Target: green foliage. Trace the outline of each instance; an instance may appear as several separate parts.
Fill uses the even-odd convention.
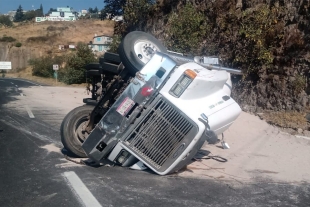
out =
[[[90,7],[88,10],[88,12],[92,14],[97,13],[98,13],[98,9],[96,6],[94,9]]]
[[[46,15],[47,16],[51,14],[52,12],[56,12],[57,10],[58,9],[50,8]]]
[[[240,39],[243,43],[243,48],[247,49],[241,52],[237,52],[234,59],[234,63],[242,64],[246,64],[249,66],[247,70],[248,72],[252,72],[257,69],[257,65],[263,65],[267,66],[267,67],[273,63],[273,50],[279,40],[283,38],[283,26],[279,19],[279,8],[271,8],[267,5],[263,4],[263,5],[258,6],[256,10],[247,10],[243,12],[240,21],[240,27],[239,31]]]
[[[140,29],[142,23],[143,24],[147,19],[147,17],[154,3],[154,1],[152,0],[127,0],[126,5],[122,8],[124,8],[124,20],[126,23],[128,27],[135,27],[139,29]]]
[[[45,29],[48,31],[58,31],[56,30],[61,31],[67,30],[70,28],[68,26],[58,27],[50,25],[51,26],[49,26]]]
[[[15,47],[21,47],[22,45],[22,43],[18,42],[16,44],[15,42]]]
[[[299,93],[306,88],[306,86],[307,82],[305,77],[301,75],[299,75],[299,74],[295,76],[295,79],[292,84],[295,92],[298,94]]]
[[[13,26],[13,25],[12,21],[11,21],[9,16],[5,15],[0,15],[0,26],[2,24],[6,26]]]
[[[16,13],[14,17],[14,21],[16,22],[20,22],[24,20],[24,15],[23,10],[20,4],[18,8],[16,11]]]
[[[123,8],[126,3],[126,0],[104,0],[105,7],[101,11],[103,18],[108,18],[112,19],[114,16],[123,15]],[[109,17],[107,16],[109,13]]]
[[[69,55],[66,59],[66,67],[63,71],[59,71],[59,80],[67,84],[76,84],[85,82],[85,71],[84,67],[88,64],[95,61],[96,60],[94,54],[93,54],[91,49],[85,44],[81,43],[79,43],[75,52]]]
[[[39,8],[40,13],[38,13],[39,18],[40,17],[43,17],[44,15],[43,7],[41,3],[40,6],[40,10]]]
[[[35,11],[31,10],[32,11],[28,11],[25,13],[24,14],[23,20],[29,20],[29,21],[33,19],[37,16]]]
[[[77,84],[85,82],[85,75],[83,70],[77,70],[72,68],[68,68],[63,71],[59,71],[59,79],[60,81],[65,83],[69,85],[73,84]]]
[[[16,41],[16,39],[10,36],[2,36],[4,37],[0,38],[0,42],[12,42]]]
[[[117,48],[118,50],[119,45],[121,42],[121,35],[114,35],[113,38],[112,42],[109,44],[110,49],[108,51],[110,52],[117,53]]]
[[[53,57],[47,56],[45,57],[43,57],[31,59],[29,61],[29,65],[32,66],[32,75],[37,76],[49,78],[52,78],[53,76],[54,71],[53,70],[53,64],[57,64],[61,67],[62,64],[63,66],[64,58],[60,56]]]
[[[35,17],[42,17],[43,15],[42,11],[39,9],[35,10],[32,10],[28,11],[25,13],[24,14],[23,20],[27,20],[29,21],[35,19]]]
[[[196,51],[200,45],[208,29],[206,22],[206,19],[203,13],[197,11],[193,5],[188,2],[184,7],[170,14],[167,25],[168,27],[167,31],[168,37],[166,41],[168,48],[178,52],[187,53]]]
[[[43,43],[49,40],[55,36],[49,36],[51,37],[47,36],[37,36],[35,37],[31,37],[27,38],[27,40],[25,41],[30,42],[42,42]]]

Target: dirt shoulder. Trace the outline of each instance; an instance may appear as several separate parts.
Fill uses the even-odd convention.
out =
[[[199,157],[204,155],[208,155],[212,156],[217,155],[227,159],[227,162],[220,162],[213,159],[204,159],[194,162],[178,175],[182,176],[211,178],[217,180],[226,180],[237,181],[241,183],[262,181],[287,182],[310,182],[310,164],[309,160],[310,154],[309,148],[310,142],[310,137],[289,134],[276,127],[269,124],[258,117],[244,112],[243,111],[236,121],[225,133],[225,140],[229,145],[231,149],[223,149],[219,143],[217,146],[205,145],[202,149],[201,154],[196,155]]]

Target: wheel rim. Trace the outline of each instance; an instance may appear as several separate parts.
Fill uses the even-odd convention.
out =
[[[89,116],[84,116],[86,117],[83,117],[76,122],[74,129],[74,135],[75,135],[74,137],[78,142],[83,143],[85,141],[89,134],[85,130],[85,128],[89,118],[87,117]]]
[[[138,58],[139,59],[145,64],[150,60],[155,53],[156,51],[160,51],[158,47],[156,45],[149,41],[145,40],[138,40],[140,41],[136,41],[134,45],[134,50],[135,54]]]

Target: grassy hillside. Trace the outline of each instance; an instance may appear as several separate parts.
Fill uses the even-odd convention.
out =
[[[94,35],[113,35],[114,27],[114,21],[104,20],[106,21],[94,20],[80,20],[73,22],[43,22],[39,23],[31,22],[14,23],[14,26],[8,28],[0,27],[0,38],[9,37],[16,39],[14,42],[1,42],[0,46],[1,48],[0,61],[11,61],[14,69],[10,71],[6,75],[6,77],[17,77],[24,78],[47,84],[54,85],[56,80],[43,78],[32,76],[32,72],[31,68],[27,66],[27,63],[30,58],[35,58],[45,56],[65,55],[66,53],[70,53],[70,50],[59,50],[59,45],[66,45],[71,44],[75,45],[79,42],[88,43],[93,40]],[[15,47],[16,43],[22,43],[20,48]],[[63,85],[65,84],[59,83],[57,85]]]
[[[0,34],[3,36],[10,36],[16,39],[17,42],[21,42],[23,46],[35,47],[39,46],[42,50],[57,49],[59,44],[75,44],[79,42],[83,42],[87,43],[92,40],[95,34],[99,35],[104,34],[109,35],[113,35],[114,21],[86,20],[79,20],[74,22],[46,22],[36,23],[32,22],[15,24],[13,27],[8,28],[0,27]]]

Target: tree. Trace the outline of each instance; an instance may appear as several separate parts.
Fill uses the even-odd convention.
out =
[[[5,15],[0,15],[0,26],[2,24],[6,26],[12,26],[13,25],[11,19],[10,21],[10,17]]]
[[[115,16],[123,15],[124,12],[123,7],[125,6],[126,2],[126,0],[104,0],[105,6],[101,12],[104,18],[108,18],[111,19]]]
[[[27,12],[24,14],[24,20],[30,20],[34,19],[37,15],[36,16],[37,12],[33,10],[31,10]]]
[[[88,45],[82,43],[78,43],[76,52],[71,54],[67,57],[66,58],[66,69],[61,72],[60,71],[59,77],[60,75],[60,81],[61,81],[67,84],[76,84],[83,83],[85,80],[85,65],[92,62],[95,62],[95,56],[92,52],[92,51],[88,46]]]
[[[18,10],[17,8],[16,13],[14,19],[15,22],[20,22],[24,20],[24,15],[23,10],[21,5],[19,5]]]
[[[141,25],[145,24],[149,13],[150,13],[151,9],[155,3],[155,1],[153,0],[127,0],[126,3],[127,4],[123,7],[124,13],[124,20],[128,26],[128,27],[141,29]]]
[[[168,27],[167,32],[168,36],[167,40],[167,44],[168,48],[172,48],[175,51],[186,53],[194,53],[198,48],[203,41],[204,35],[211,29],[208,29],[208,25],[205,19],[206,19],[204,14],[200,12],[199,13],[191,3],[187,3],[184,7],[179,9],[175,12],[172,12],[169,17],[167,24]]]
[[[94,13],[92,8],[90,7],[88,10],[89,13]]]
[[[93,13],[98,13],[99,9],[98,11],[97,5],[94,10],[93,8]]]
[[[40,10],[39,8],[40,12],[39,14],[41,17],[44,16],[43,7],[41,3],[40,5]]]
[[[57,10],[58,9],[51,8],[50,9],[46,15],[47,16],[51,14],[52,12],[56,12]]]
[[[114,0],[104,0],[105,6],[103,9],[102,11],[101,9],[102,18],[107,18],[111,19],[116,16],[119,16],[124,15],[125,11],[125,7],[128,7],[129,3],[131,5],[137,5],[142,8],[149,7],[149,5],[152,5],[156,3],[156,0]],[[141,11],[138,9],[137,8],[135,12],[139,13]]]

